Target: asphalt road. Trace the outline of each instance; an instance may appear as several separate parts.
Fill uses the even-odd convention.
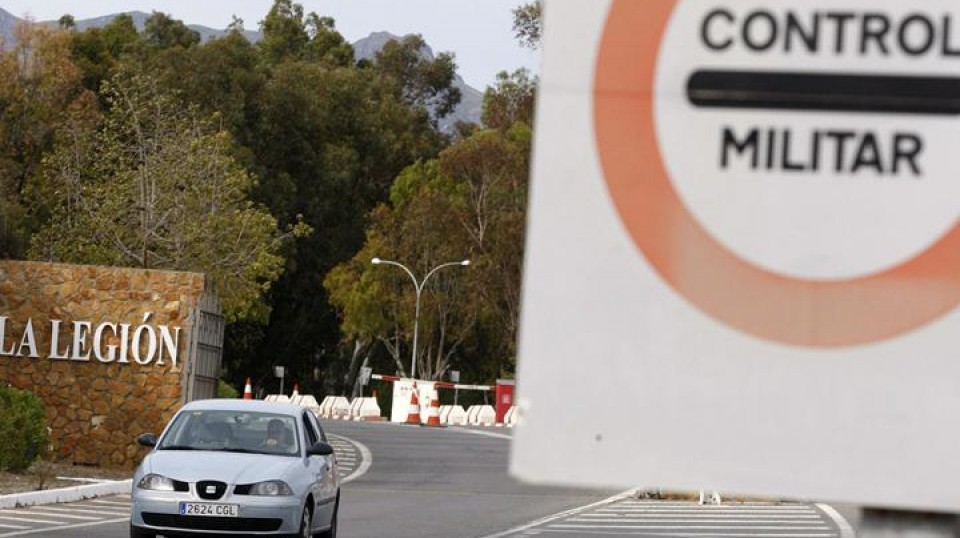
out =
[[[478,431],[459,428],[423,428],[398,425],[330,421],[323,424],[342,464],[343,479],[340,524],[340,538],[533,538],[547,535],[576,538],[598,537],[753,538],[853,538],[854,531],[830,505],[806,503],[726,503],[722,505],[699,505],[693,502],[650,501],[606,491],[537,487],[519,483],[507,475],[510,431],[502,429]],[[115,538],[128,537],[129,496],[116,496],[69,504],[0,511],[0,538],[17,536]],[[571,465],[577,464],[577,458],[571,454]]]
[[[555,513],[593,503],[609,496],[614,492],[538,487],[521,484],[507,475],[509,433],[504,430],[483,435],[459,428],[432,429],[386,424],[372,424],[324,421],[324,428],[339,445],[350,441],[350,474],[342,488],[340,538],[477,538],[491,536]],[[107,505],[87,502],[51,507],[57,510],[74,510],[50,516],[50,507],[36,507],[31,513],[7,516],[31,520],[59,520],[61,528],[26,521],[6,520],[8,524],[32,528],[28,531],[0,530],[0,536],[119,538],[128,536],[128,526],[123,517],[122,503],[128,499],[114,497],[98,501],[121,504]],[[77,519],[94,517],[98,511],[105,512],[104,521]]]

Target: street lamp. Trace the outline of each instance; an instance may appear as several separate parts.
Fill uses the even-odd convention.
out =
[[[405,271],[414,282],[416,294],[415,322],[413,339],[411,369],[411,377],[416,379],[417,348],[421,293],[423,288],[430,277],[441,268],[451,266],[466,266],[470,265],[470,260],[466,259],[458,262],[450,262],[441,264],[435,267],[428,272],[422,281],[418,281],[412,271],[406,266],[398,262],[374,257],[371,261],[374,265],[383,264],[393,265],[399,267]]]

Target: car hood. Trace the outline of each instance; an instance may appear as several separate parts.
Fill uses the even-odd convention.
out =
[[[296,457],[209,451],[189,451],[166,450],[152,452],[143,463],[142,469],[145,473],[154,473],[185,482],[195,482],[201,480],[216,480],[236,484],[253,483],[266,480],[281,479],[295,471],[295,467],[302,464],[301,459]]]

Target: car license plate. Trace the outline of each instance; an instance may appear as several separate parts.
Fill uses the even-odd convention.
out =
[[[239,512],[238,505],[232,504],[197,503],[181,502],[179,506],[179,511],[180,515],[193,516],[228,517],[239,517]]]

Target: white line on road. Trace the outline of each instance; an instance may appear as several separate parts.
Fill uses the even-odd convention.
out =
[[[97,504],[108,505],[112,505],[125,507],[129,507],[131,503],[129,502],[122,502],[102,500],[94,499],[96,500],[89,500],[88,503]]]
[[[831,506],[820,503],[819,502],[816,506],[822,510],[826,515],[832,519],[839,529],[840,531],[841,538],[855,538],[856,532],[847,520]]]
[[[2,514],[10,514],[33,515],[44,517],[44,516],[51,517],[57,517],[69,519],[74,519],[92,521],[102,520],[104,518],[98,517],[84,516],[67,514],[60,511],[53,511],[32,509],[30,510],[4,510]]]
[[[664,524],[675,523],[744,523],[745,519],[740,518],[725,519],[683,518],[635,518],[623,517],[619,518],[603,517],[597,517],[593,514],[585,514],[569,520],[571,521],[601,523],[658,523]],[[800,525],[818,522],[818,519],[797,520],[795,519],[751,519],[745,521],[753,521],[768,524]]]
[[[715,532],[710,534],[710,538],[824,538],[837,538],[836,533],[825,534],[821,533],[766,533],[762,534],[737,532]],[[655,534],[659,538],[666,536],[672,538],[704,538],[703,533],[689,532],[659,532]],[[603,534],[607,534],[619,536],[623,536],[623,531],[598,531],[596,530],[589,533],[594,535]],[[542,532],[571,534],[569,530],[546,528]],[[638,536],[650,533],[640,532],[635,532],[634,534]],[[578,538],[583,536],[578,529]]]
[[[35,523],[55,525],[61,525],[64,523],[57,521],[45,520],[41,519],[37,519],[18,517],[4,516],[0,515],[0,520],[7,521],[11,521],[31,523]]]
[[[632,489],[597,502],[577,508],[542,518],[538,520],[501,532],[484,536],[479,538],[501,538],[516,534],[532,528],[550,523],[557,520],[572,516],[591,509],[607,505],[624,499],[634,494],[638,490]]]
[[[350,474],[344,478],[341,479],[341,484],[348,483],[364,475],[369,469],[372,464],[372,453],[365,445],[356,440],[340,436],[335,436],[350,443],[355,446],[360,453],[361,459],[360,465]]]
[[[497,433],[480,430],[475,430],[467,428],[453,426],[449,429],[456,431],[464,432],[472,434],[479,435],[508,440],[512,440],[512,436],[504,434]]]
[[[28,529],[31,527],[17,525],[7,524],[0,524],[0,528],[7,529]]]
[[[82,528],[129,521],[129,517],[121,518],[101,521],[97,522],[81,523],[66,525],[59,525],[55,527],[57,531]],[[0,538],[33,534],[50,531],[50,528],[36,528],[33,529],[8,533],[0,534]]]
[[[763,531],[767,530],[772,531],[780,530],[801,531],[822,531],[829,530],[829,527],[825,525],[809,526],[794,526],[790,527],[774,526],[749,526],[705,525],[681,525],[604,525],[602,529],[649,530],[674,530],[721,531],[725,530],[736,531],[744,530]],[[550,525],[550,528],[578,529],[585,530],[595,529],[596,525],[589,525],[558,523]]]

